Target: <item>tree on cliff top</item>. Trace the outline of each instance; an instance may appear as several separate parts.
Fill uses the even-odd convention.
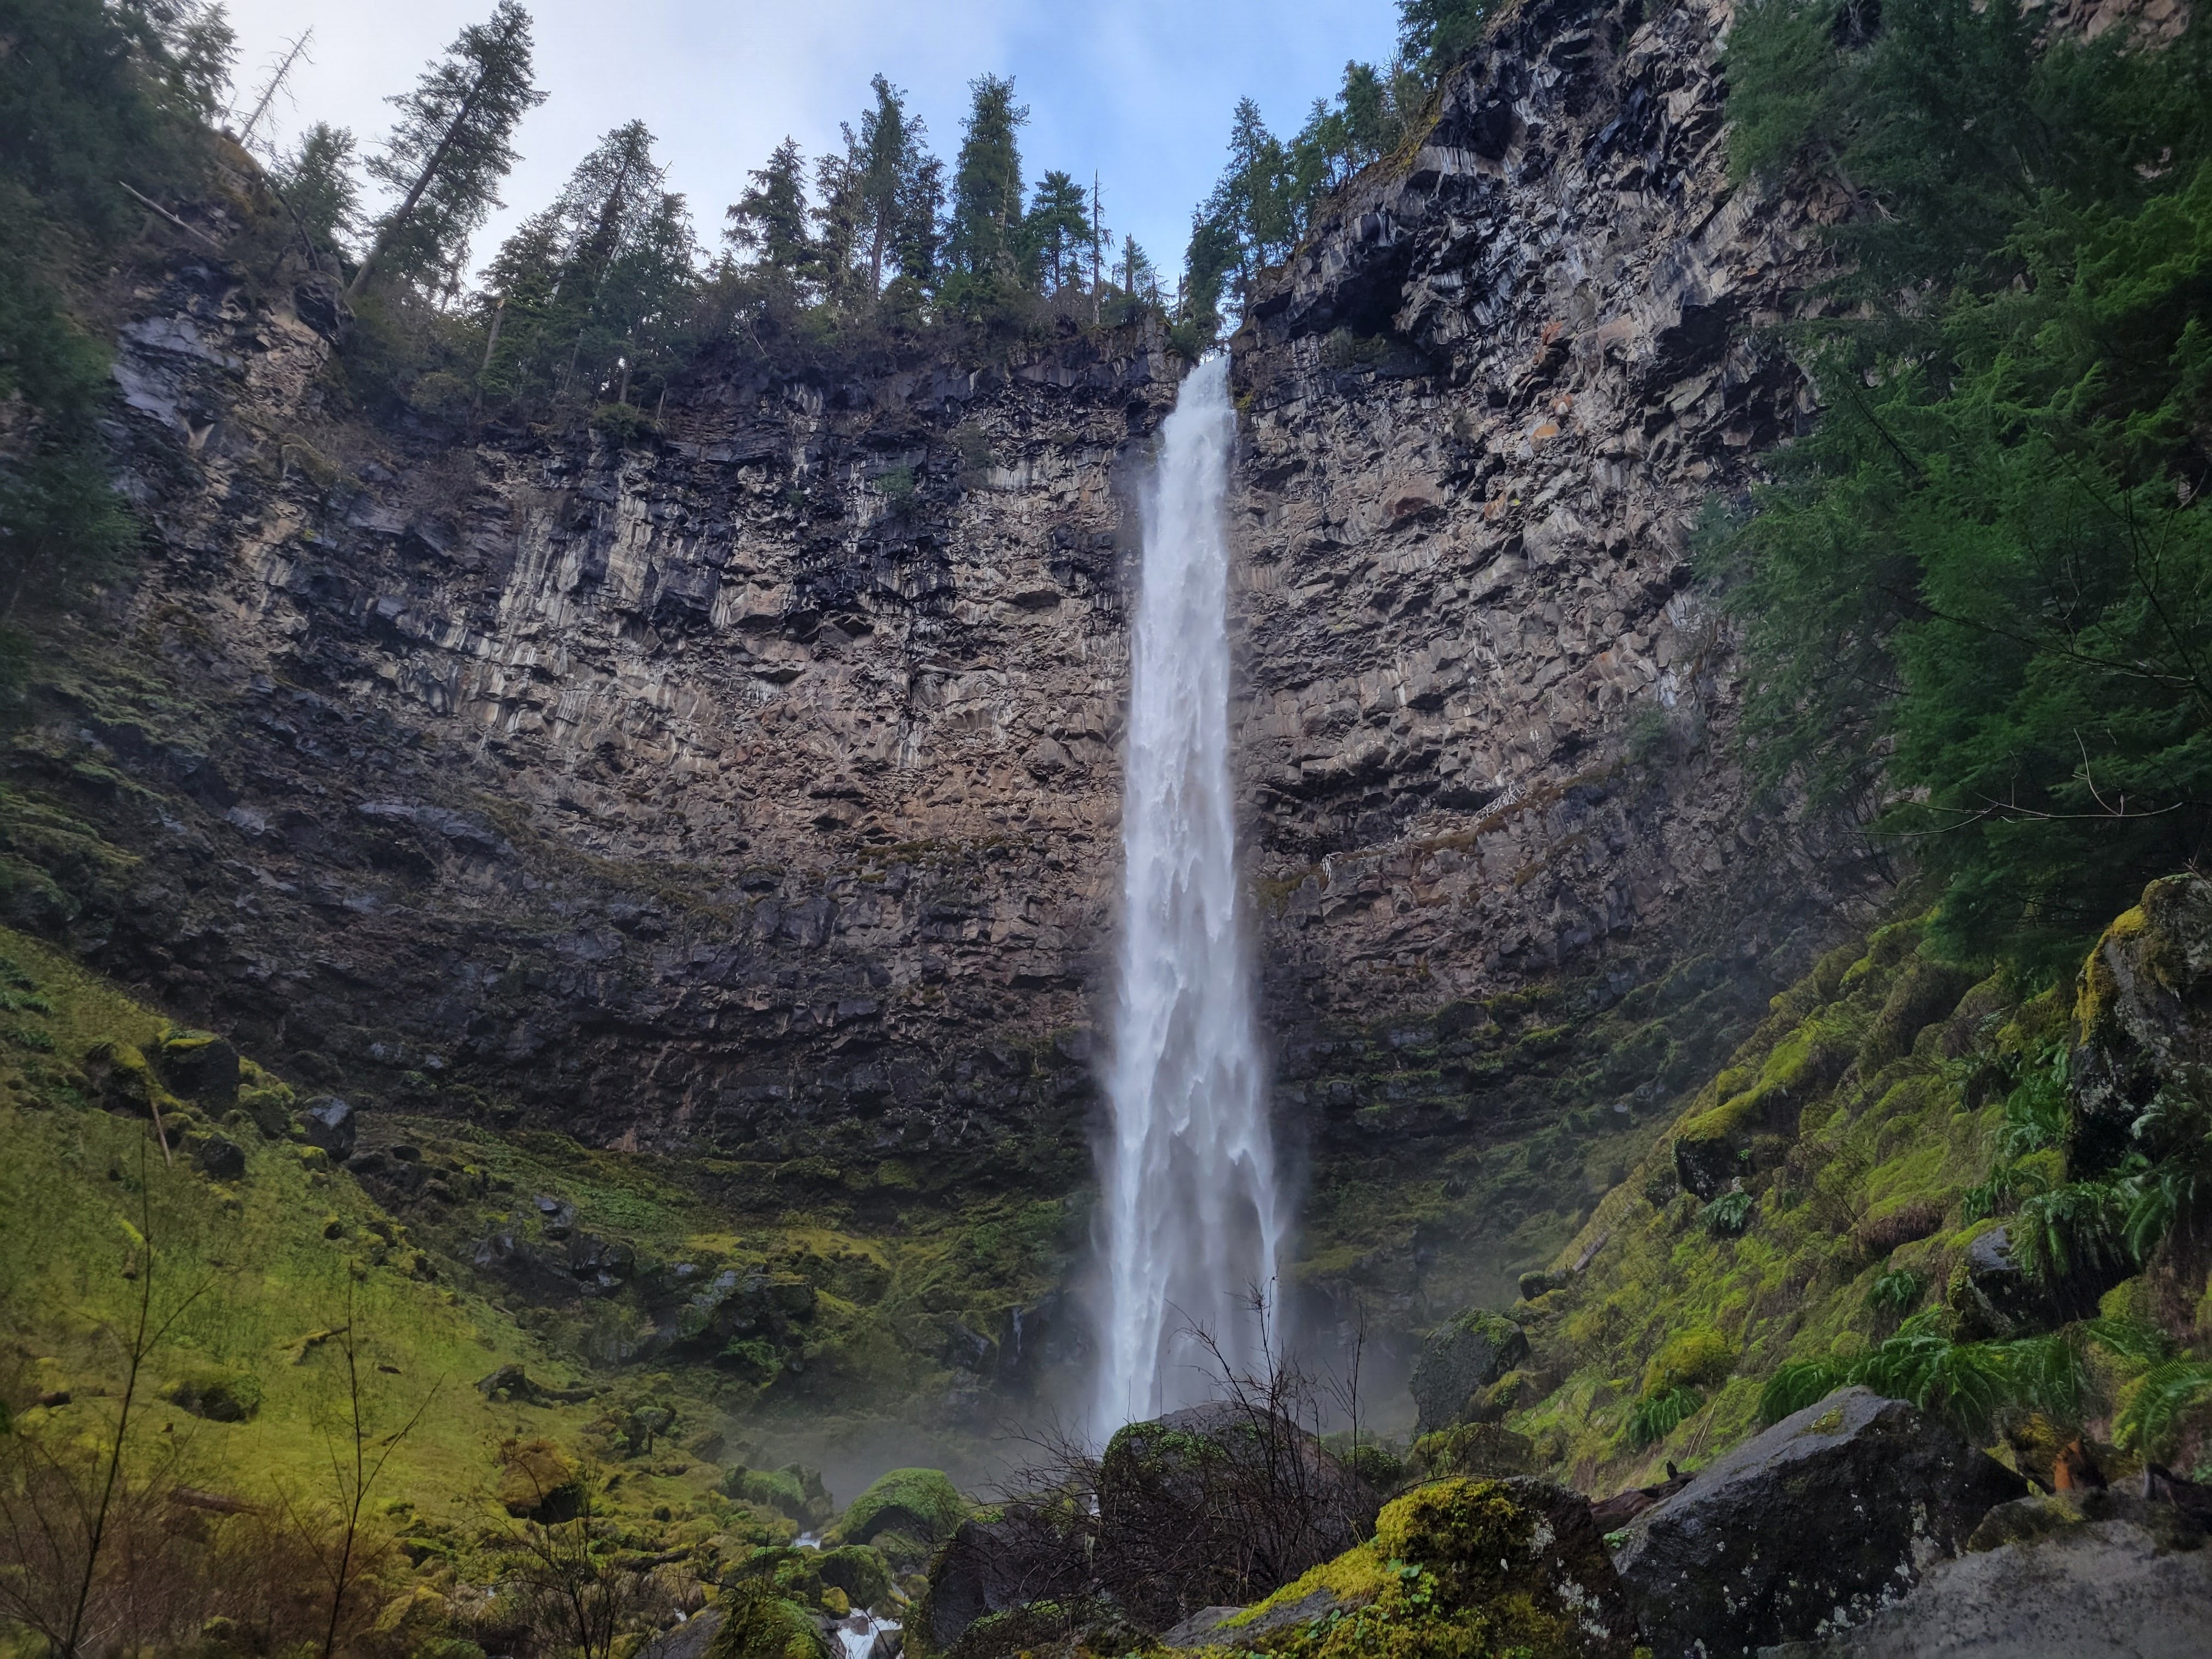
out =
[[[516,0],[500,0],[489,21],[462,29],[442,60],[428,64],[414,91],[391,98],[400,116],[381,153],[368,162],[369,174],[393,191],[396,200],[374,224],[372,240],[348,292],[360,293],[379,270],[426,287],[451,281],[465,259],[469,239],[499,204],[497,188],[517,159],[510,141],[520,118],[545,96],[532,82],[531,18]]]
[[[654,158],[653,137],[641,120],[612,129],[576,167],[556,201],[517,228],[484,272],[486,288],[503,311],[501,331],[488,356],[482,382],[488,390],[511,396],[535,388],[560,395],[576,385],[589,392],[657,351],[659,325],[692,277],[692,235],[684,198],[665,190],[666,171]]]
[[[985,75],[970,82],[972,101],[956,165],[945,253],[955,270],[977,279],[1010,278],[1013,275],[1023,213],[1023,188],[1017,131],[1030,118],[1027,107],[1013,102],[1014,82],[1009,78]]]

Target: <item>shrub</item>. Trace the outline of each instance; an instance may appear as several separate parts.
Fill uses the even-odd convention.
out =
[[[1679,1334],[1665,1343],[1650,1360],[1644,1374],[1641,1392],[1648,1398],[1682,1386],[1704,1386],[1722,1381],[1734,1370],[1737,1350],[1723,1334],[1709,1328],[1698,1328]]]
[[[1751,1194],[1739,1189],[1721,1194],[1698,1212],[1698,1219],[1707,1232],[1716,1237],[1736,1237],[1747,1231],[1756,1207],[1756,1200]]]
[[[1639,1400],[1632,1410],[1627,1427],[1631,1442],[1639,1448],[1658,1443],[1698,1411],[1704,1403],[1702,1395],[1692,1388],[1676,1386]]]

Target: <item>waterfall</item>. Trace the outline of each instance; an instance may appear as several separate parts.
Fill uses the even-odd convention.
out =
[[[1262,1322],[1250,1304],[1255,1289],[1272,1299],[1283,1228],[1238,888],[1229,732],[1228,553],[1223,505],[1235,432],[1225,354],[1200,363],[1187,378],[1162,431],[1157,475],[1146,503],[1143,562],[1133,629],[1123,811],[1123,907],[1112,1054],[1105,1082],[1112,1132],[1102,1152],[1106,1302],[1094,1433],[1101,1442],[1121,1425],[1218,1394],[1218,1369],[1193,1330],[1210,1332],[1229,1364],[1243,1372],[1261,1367]]]

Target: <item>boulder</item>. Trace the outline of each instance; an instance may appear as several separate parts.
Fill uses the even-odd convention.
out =
[[[635,1659],[703,1659],[724,1620],[720,1609],[709,1606],[670,1629],[655,1635],[639,1652]]]
[[[1372,1539],[1318,1566],[1251,1608],[1208,1607],[1170,1631],[1166,1647],[1230,1649],[1297,1659],[1337,1652],[1381,1654],[1525,1654],[1547,1659],[1628,1659],[1635,1648],[1636,1621],[1583,1498],[1543,1480],[1448,1480],[1421,1487],[1382,1509]],[[1332,1641],[1344,1631],[1357,1631],[1351,1646]]]
[[[895,1533],[932,1544],[949,1539],[967,1516],[970,1508],[946,1474],[936,1469],[909,1468],[887,1471],[855,1498],[838,1521],[836,1536],[839,1542],[861,1544],[873,1542],[882,1534]]]
[[[1091,1571],[1080,1537],[1059,1524],[1048,1512],[1033,1504],[1014,1504],[994,1519],[974,1519],[961,1522],[930,1570],[927,1588],[910,1623],[931,1652],[949,1652],[977,1621],[1039,1602],[1066,1603],[1085,1598],[1091,1589]]]
[[[2044,1535],[1936,1563],[1912,1589],[1852,1630],[1772,1650],[1778,1659],[2195,1659],[2212,1646],[2212,1550],[2166,1548],[2154,1530],[2134,1520],[2084,1522]]]
[[[1409,1386],[1418,1408],[1417,1434],[1427,1433],[1462,1421],[1468,1413],[1470,1397],[1518,1365],[1529,1353],[1528,1341],[1519,1326],[1498,1314],[1478,1308],[1462,1314],[1428,1333],[1413,1365]]]
[[[225,1136],[210,1136],[198,1148],[198,1161],[204,1172],[217,1181],[234,1181],[243,1176],[246,1170],[246,1158],[242,1147]]]
[[[240,1079],[240,1057],[234,1046],[219,1037],[204,1031],[176,1031],[164,1036],[154,1057],[162,1084],[175,1095],[207,1107],[218,1115],[237,1103]]]
[[[1732,1657],[1778,1643],[1808,1639],[1865,1618],[1908,1591],[1931,1563],[1957,1552],[1991,1507],[2022,1494],[2025,1483],[1939,1421],[1909,1405],[1856,1387],[1838,1390],[1738,1447],[1631,1521],[1614,1562],[1657,1659]]]
[[[1103,1586],[1142,1630],[1165,1631],[1202,1607],[1250,1601],[1348,1548],[1364,1534],[1380,1502],[1366,1485],[1298,1426],[1253,1405],[1219,1400],[1121,1429],[1109,1443],[1100,1465],[1096,1566]]]
[[[2163,1085],[2186,1067],[2212,1063],[2212,883],[2195,875],[2177,875],[2153,882],[2144,890],[2140,904],[2109,926],[2084,964],[2076,1011],[2079,1042],[2070,1061],[2070,1083],[2077,1142],[2085,1164],[2128,1146],[2131,1126]]]
[[[302,1129],[308,1143],[323,1150],[335,1161],[342,1162],[352,1156],[358,1137],[358,1121],[353,1109],[343,1099],[325,1096],[310,1100],[301,1115]]]

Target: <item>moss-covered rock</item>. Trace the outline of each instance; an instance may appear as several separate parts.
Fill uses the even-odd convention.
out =
[[[204,1364],[188,1366],[163,1391],[163,1397],[186,1412],[214,1422],[242,1423],[258,1413],[264,1397],[263,1385],[255,1372],[241,1368]]]
[[[1462,1420],[1468,1414],[1472,1396],[1519,1364],[1528,1353],[1528,1340],[1521,1328],[1503,1315],[1477,1308],[1459,1315],[1426,1334],[1412,1370],[1410,1386],[1419,1413],[1416,1433],[1426,1433]]]
[[[1372,1539],[1308,1572],[1262,1601],[1223,1621],[1201,1637],[1202,1646],[1261,1650],[1288,1659],[1481,1659],[1511,1652],[1547,1659],[1629,1659],[1636,1627],[1586,1502],[1576,1494],[1534,1480],[1448,1480],[1419,1489],[1382,1509]]]
[[[770,1584],[744,1582],[726,1589],[720,1605],[721,1621],[707,1649],[706,1659],[832,1659],[832,1644],[820,1619],[811,1610],[781,1594]]]
[[[883,1556],[873,1547],[864,1545],[843,1545],[820,1553],[814,1567],[823,1583],[843,1591],[853,1605],[871,1609],[888,1606],[892,1599],[892,1583],[890,1570]]]
[[[836,1538],[844,1543],[866,1544],[889,1531],[933,1545],[945,1540],[967,1516],[970,1509],[948,1476],[935,1468],[910,1468],[890,1470],[878,1479],[849,1505],[836,1524]]]

